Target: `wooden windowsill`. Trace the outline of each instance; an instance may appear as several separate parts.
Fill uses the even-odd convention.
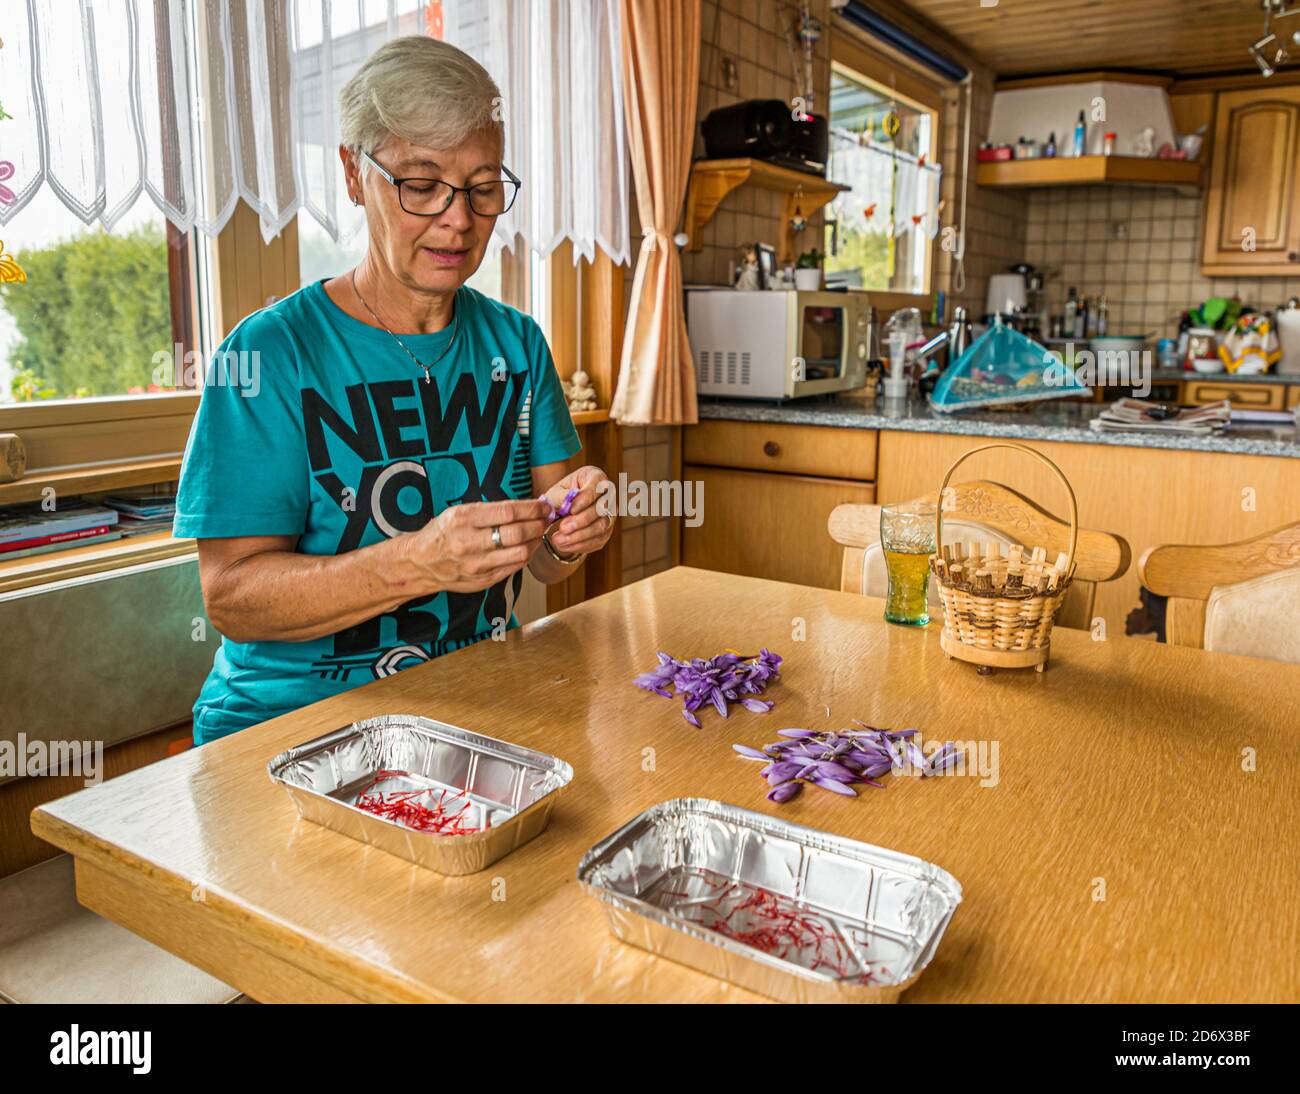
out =
[[[192,539],[177,539],[168,532],[161,531],[106,542],[7,561],[0,561],[0,594],[108,571],[190,553],[196,548]]]
[[[571,412],[571,419],[575,427],[597,424],[609,421],[609,409],[597,409],[596,410]]]
[[[58,498],[177,481],[181,465],[181,455],[176,455],[143,460],[85,466],[47,471],[35,470],[16,482],[0,484],[0,506],[42,500],[46,488],[53,488]]]
[[[197,389],[137,395],[113,396],[6,404],[0,407],[0,431],[21,432],[26,428],[61,424],[95,422],[120,422],[149,419],[187,413],[192,416],[197,409],[201,394]]]

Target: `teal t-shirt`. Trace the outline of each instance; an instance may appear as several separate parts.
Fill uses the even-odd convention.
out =
[[[532,497],[531,467],[571,458],[580,448],[546,341],[532,318],[464,286],[458,291],[453,324],[436,334],[401,336],[422,363],[439,357],[456,331],[454,346],[431,370],[431,383],[389,334],[349,316],[331,301],[320,282],[242,320],[215,356],[185,452],[173,532],[180,537],[296,536],[300,555],[339,555],[421,527],[452,504]],[[211,740],[489,637],[497,619],[516,627],[512,609],[523,579],[518,573],[479,593],[439,592],[326,638],[301,642],[223,640],[194,709],[195,743]]]

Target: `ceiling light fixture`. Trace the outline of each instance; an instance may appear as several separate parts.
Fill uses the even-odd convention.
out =
[[[1300,7],[1287,8],[1288,0],[1260,0],[1265,17],[1262,36],[1248,47],[1248,51],[1258,66],[1263,77],[1272,77],[1278,68],[1289,62],[1290,55],[1284,39],[1279,39],[1273,28],[1274,22],[1300,15]],[[1300,31],[1295,31],[1290,40],[1300,46]]]

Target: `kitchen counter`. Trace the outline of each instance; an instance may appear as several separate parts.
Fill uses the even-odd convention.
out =
[[[611,938],[602,907],[574,879],[583,851],[652,804],[680,797],[704,796],[925,858],[952,872],[966,894],[931,963],[905,997],[911,1001],[1103,1002],[1294,1001],[1300,997],[1300,958],[1292,942],[1300,879],[1261,831],[1291,832],[1300,820],[1299,667],[1058,628],[1045,673],[1004,671],[989,679],[941,652],[939,625],[910,629],[884,624],[880,599],[679,567],[457,652],[39,807],[31,818],[36,833],[76,856],[78,900],[262,1001],[752,1002],[758,996]],[[299,818],[290,797],[267,779],[267,762],[280,751],[358,718],[413,711],[559,755],[576,773],[544,833],[479,874],[447,878]],[[809,788],[786,807],[767,802],[757,767],[732,753],[732,741],[761,746],[780,726],[839,727],[855,716],[886,727],[918,726],[925,740],[977,741],[979,758],[963,777],[897,778],[854,799]],[[656,650],[706,656],[727,647],[771,647],[785,655],[772,714],[702,712],[704,730],[690,728],[673,702],[632,687],[632,676],[654,666]],[[1258,774],[1232,777],[1244,742],[1269,758]],[[1248,926],[1226,948],[1222,928],[1249,908]],[[1089,901],[1088,884],[1104,873],[1113,899]],[[788,643],[791,618],[806,621],[806,641]]]
[[[738,400],[699,400],[699,418],[709,419],[1005,438],[1085,444],[1300,458],[1300,431],[1295,427],[1235,427],[1223,433],[1206,436],[1168,435],[1152,433],[1103,433],[1089,429],[1089,422],[1105,408],[1098,404],[1071,402],[1047,402],[1027,410],[1006,411],[980,410],[941,414],[920,401],[909,402],[903,410],[886,412],[879,402],[874,405],[820,398],[781,403]]]

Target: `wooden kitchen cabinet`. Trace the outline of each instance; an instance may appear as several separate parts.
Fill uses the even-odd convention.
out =
[[[1300,407],[1300,384],[1296,385],[1289,385],[1286,389],[1287,394],[1285,402],[1286,408],[1291,408]]]
[[[1206,275],[1229,276],[1234,274],[1300,276],[1300,86],[1272,86],[1220,93],[1216,112],[1211,182],[1206,201],[1202,270]],[[1243,249],[1243,232],[1253,231],[1253,249]]]
[[[684,430],[684,463],[857,480],[874,480],[878,445],[878,431],[835,427],[719,420],[708,420]]]
[[[826,532],[829,513],[843,503],[873,504],[875,497],[874,484],[818,477],[687,464],[682,471],[686,479],[703,483],[703,520],[697,528],[682,527],[682,561],[684,565],[825,588],[838,588],[842,549]],[[836,430],[846,435],[857,431]]]
[[[1233,407],[1256,409],[1284,409],[1286,387],[1274,384],[1192,381],[1187,381],[1183,388],[1182,401],[1189,405],[1201,405],[1229,400]]]

